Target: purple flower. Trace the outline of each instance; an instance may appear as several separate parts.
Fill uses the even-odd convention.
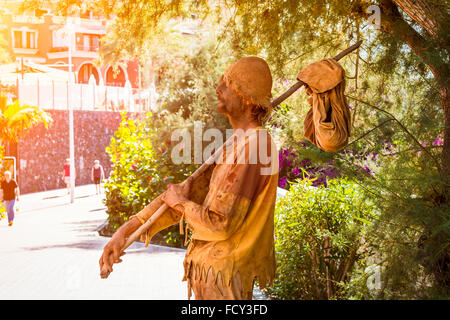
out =
[[[370,169],[368,166],[364,166],[365,171],[369,174],[373,174],[373,171],[371,170]]]
[[[284,188],[287,186],[287,178],[285,177],[281,178],[280,177],[279,183],[279,187]]]
[[[300,164],[302,166],[306,166],[312,163],[311,162],[309,159],[305,159],[301,161]]]
[[[445,142],[442,139],[442,134],[440,134],[436,137],[437,139],[431,143],[433,144],[431,145],[435,146],[439,146],[443,144]]]

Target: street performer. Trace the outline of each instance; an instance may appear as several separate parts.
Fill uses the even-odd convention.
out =
[[[121,249],[129,236],[151,217],[161,204],[166,203],[170,208],[152,224],[146,235],[147,244],[153,235],[163,229],[180,221],[181,229],[184,220],[192,231],[191,240],[187,250],[184,262],[184,279],[188,284],[188,299],[194,293],[196,299],[229,300],[252,299],[254,281],[257,280],[261,289],[273,282],[276,268],[274,246],[274,214],[278,176],[278,152],[270,136],[262,125],[272,111],[271,101],[272,77],[269,67],[263,59],[256,57],[245,57],[237,61],[228,68],[220,79],[216,91],[218,98],[217,111],[227,116],[236,136],[235,143],[224,148],[222,156],[215,162],[209,184],[207,194],[202,203],[197,203],[189,199],[194,184],[187,182],[183,184],[169,185],[166,191],[116,231],[112,238],[105,247],[99,262],[101,269],[104,265],[111,273],[113,263],[121,262]]]

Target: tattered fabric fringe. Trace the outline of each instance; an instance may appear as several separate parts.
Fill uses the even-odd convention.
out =
[[[220,288],[219,279],[219,274],[222,281],[221,286],[226,287],[231,286],[232,280],[238,273],[240,274],[241,286],[241,296],[253,291],[254,281],[258,280],[260,290],[272,285],[274,276],[270,274],[267,268],[259,268],[259,270],[242,271],[237,269],[231,272],[216,271],[212,265],[201,264],[203,265],[195,264],[192,261],[185,265],[185,275],[183,279],[188,281],[189,290],[190,292],[190,283],[189,279],[196,281],[206,283],[208,279],[210,269],[214,279],[213,283]]]

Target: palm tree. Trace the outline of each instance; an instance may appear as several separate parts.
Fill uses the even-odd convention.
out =
[[[16,142],[30,129],[41,123],[43,123],[47,129],[49,124],[53,121],[50,115],[43,110],[37,107],[25,105],[21,105],[18,100],[17,100],[12,103],[8,103],[8,98],[4,96],[0,96],[0,146],[7,142]]]

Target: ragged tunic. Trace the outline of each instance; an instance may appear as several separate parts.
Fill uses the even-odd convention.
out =
[[[193,232],[186,254],[184,265],[185,274],[183,280],[190,280],[189,277],[195,277],[196,281],[205,281],[208,274],[213,276],[215,284],[221,278],[224,286],[229,286],[234,276],[239,273],[243,293],[252,292],[254,279],[258,279],[260,288],[266,287],[267,283],[271,284],[275,274],[274,233],[274,214],[278,176],[278,158],[275,145],[266,130],[260,127],[249,131],[246,137],[234,145],[234,152],[225,152],[223,163],[217,163],[212,172],[207,195],[201,204],[188,200],[175,205],[178,210],[171,210],[155,223],[147,235],[147,243],[155,233],[179,220],[181,215]],[[249,162],[249,154],[256,152],[260,154],[260,133],[266,134],[267,141],[263,142],[267,153],[263,156],[272,156],[269,163],[262,164],[258,156],[256,163]],[[144,223],[158,207],[157,203],[153,208],[145,209],[136,215]],[[252,148],[256,143],[257,149]]]

